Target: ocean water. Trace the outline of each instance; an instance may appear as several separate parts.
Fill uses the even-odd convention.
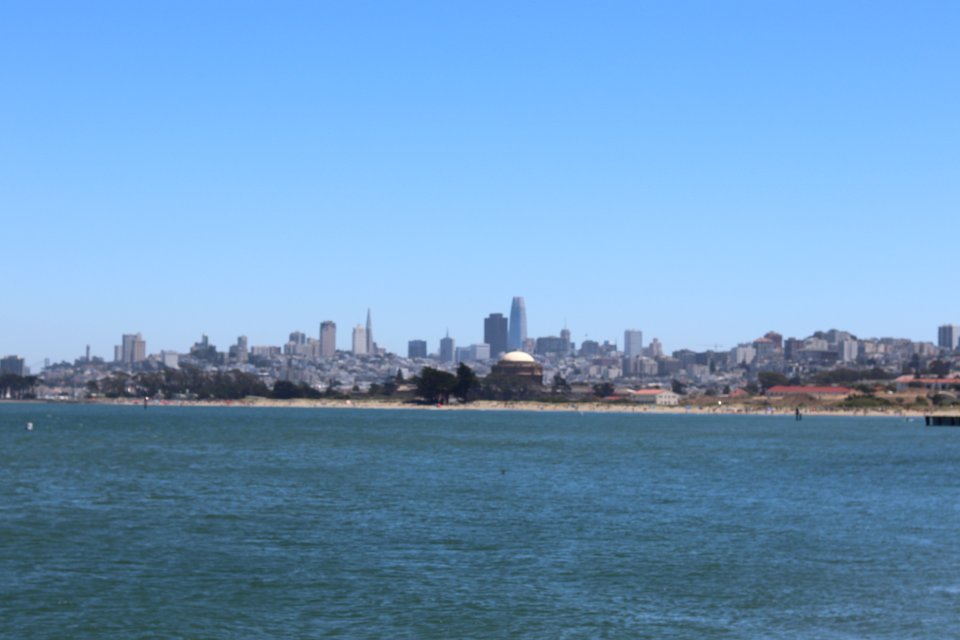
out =
[[[901,419],[760,417],[556,414],[552,413],[128,407],[0,404],[0,638],[946,638],[960,635],[960,429],[930,428]]]

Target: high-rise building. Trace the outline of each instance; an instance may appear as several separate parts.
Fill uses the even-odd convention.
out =
[[[647,349],[647,355],[652,358],[659,358],[663,356],[663,352],[662,345],[658,339],[654,338]]]
[[[569,345],[569,341],[564,341],[562,337],[553,336],[537,337],[534,353],[538,355],[567,355],[567,350]]]
[[[410,340],[408,343],[408,358],[427,358],[427,343],[423,340]]]
[[[857,360],[859,353],[859,344],[857,340],[842,340],[838,345],[838,356],[841,361],[845,363],[854,362]]]
[[[455,340],[449,336],[449,332],[448,330],[446,336],[440,340],[440,361],[447,363],[454,361],[455,353]]]
[[[491,313],[484,321],[484,343],[489,345],[491,356],[496,356],[507,351],[508,341],[508,321],[501,313]]]
[[[324,358],[331,358],[335,357],[336,351],[336,324],[330,320],[321,322],[320,327],[320,355]]]
[[[239,363],[246,363],[248,360],[249,347],[248,349],[248,340],[247,336],[239,336],[237,340],[236,349],[236,361]]]
[[[366,326],[365,330],[366,334],[366,353],[371,355],[375,353],[375,344],[373,338],[373,333],[371,315],[370,309],[368,307],[366,322]]]
[[[145,360],[145,343],[140,332],[136,334],[123,334],[120,348],[115,350],[115,356],[119,355],[119,358],[114,358],[118,361],[127,364],[133,364]]]
[[[943,349],[954,350],[960,346],[960,325],[952,324],[939,326],[938,333],[938,346]]]
[[[353,329],[352,338],[352,351],[354,355],[367,355],[368,351],[367,350],[368,346],[366,328],[362,325],[358,325]]]
[[[573,350],[573,346],[571,342],[571,332],[565,326],[560,333],[560,337],[563,344],[563,355],[569,355]]]
[[[10,355],[0,359],[0,373],[5,374],[9,374],[17,376],[25,376],[26,368],[24,359],[14,355]]]
[[[455,350],[455,358],[457,363],[480,361],[490,359],[490,352],[489,345],[485,344],[474,344],[467,347],[457,347]]]
[[[524,341],[527,337],[527,320],[526,315],[525,302],[523,297],[517,296],[512,299],[509,323],[509,334],[507,343],[507,347],[512,351],[521,349]],[[491,344],[491,351],[495,356],[497,352],[493,349],[493,345],[489,341],[486,343]]]
[[[643,354],[642,337],[642,331],[629,329],[624,331],[624,355],[628,358],[632,358]]]

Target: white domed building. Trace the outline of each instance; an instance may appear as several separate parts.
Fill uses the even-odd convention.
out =
[[[529,383],[539,385],[543,385],[543,367],[528,353],[521,351],[512,351],[507,353],[492,367],[491,374],[501,376],[521,379]]]

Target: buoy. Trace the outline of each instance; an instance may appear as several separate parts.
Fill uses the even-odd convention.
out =
[[[27,422],[26,425],[26,430],[28,431],[32,431],[33,429],[33,423],[31,422]]]

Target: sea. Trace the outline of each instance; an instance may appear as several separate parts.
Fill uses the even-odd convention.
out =
[[[0,403],[0,638],[834,638],[944,638],[960,636],[960,429],[924,427],[922,421],[899,418],[687,415],[485,411],[126,406]]]

